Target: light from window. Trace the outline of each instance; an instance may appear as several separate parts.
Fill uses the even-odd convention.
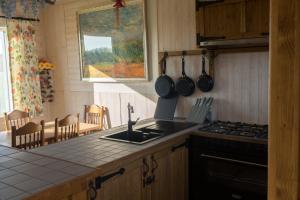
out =
[[[10,78],[9,61],[8,50],[7,33],[5,28],[1,27],[0,28],[0,114],[1,116],[4,112],[8,112],[12,110],[12,104]]]

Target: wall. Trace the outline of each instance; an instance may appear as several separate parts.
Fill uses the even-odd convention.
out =
[[[148,118],[153,116],[155,107],[155,103],[157,99],[153,87],[155,76],[150,82],[141,82],[129,84],[115,83],[89,83],[80,81],[79,60],[79,51],[77,33],[76,11],[109,3],[110,1],[97,0],[85,1],[67,1],[60,1],[54,6],[48,9],[43,13],[46,26],[44,27],[46,40],[46,49],[48,58],[58,66],[55,72],[55,101],[52,106],[51,111],[52,117],[62,117],[69,113],[75,113],[80,112],[82,117],[84,104],[90,104],[94,103],[107,106],[110,110],[111,120],[113,125],[118,125],[127,121],[127,113],[126,108],[128,101],[135,107],[136,116],[132,117]],[[149,33],[148,44],[149,68],[150,78],[154,74],[158,74],[158,69],[156,68],[157,58],[157,51],[156,20],[151,16],[156,16],[155,1],[147,1],[147,12],[150,17],[148,17],[148,29]]]
[[[183,1],[179,0],[151,0],[147,0],[148,49],[149,71],[151,79],[149,82],[143,82],[128,84],[116,83],[112,84],[106,83],[89,83],[80,81],[79,60],[79,51],[77,35],[76,12],[83,9],[99,6],[111,2],[102,0],[60,0],[53,6],[46,9],[43,13],[44,24],[43,28],[46,40],[46,56],[58,66],[55,72],[55,102],[51,104],[50,114],[52,118],[64,116],[69,113],[82,113],[84,104],[90,104],[94,103],[107,106],[109,108],[113,125],[118,125],[126,122],[127,118],[126,106],[128,101],[134,105],[137,117],[145,118],[152,117],[155,109],[157,98],[154,88],[155,80],[158,76],[158,49],[162,50],[169,49],[182,50],[195,49],[195,23],[194,0]],[[213,110],[214,119],[251,122],[256,123],[267,123],[268,67],[268,52],[253,53],[225,54],[217,56],[215,63],[215,73],[216,85],[213,91],[206,95],[213,95],[216,99]],[[196,98],[202,96],[201,92],[197,91],[191,98],[180,99],[176,116],[186,116]],[[195,81],[200,74],[200,58],[196,56],[187,58],[187,74],[192,75]],[[180,75],[180,58],[173,58],[168,60],[168,73],[175,78]],[[177,14],[180,9],[180,15]]]

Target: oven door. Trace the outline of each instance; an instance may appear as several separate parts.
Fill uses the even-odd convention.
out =
[[[227,196],[228,199],[255,199],[257,200],[262,199],[266,199],[267,187],[267,166],[262,165],[228,158],[220,157],[203,153],[199,156],[201,157],[203,170],[202,169],[201,177],[202,183],[212,186],[214,192],[217,191],[215,187],[224,188],[220,190],[228,190],[222,195],[223,197]]]
[[[263,164],[236,158],[228,152],[224,155],[224,151],[220,152],[211,149],[207,151],[204,149],[191,149],[190,178],[190,185],[191,189],[190,194],[190,199],[217,200],[267,200],[267,165]]]

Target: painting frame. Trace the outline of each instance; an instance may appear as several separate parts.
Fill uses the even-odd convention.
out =
[[[85,77],[84,74],[84,70],[83,49],[84,42],[82,39],[80,21],[80,15],[90,13],[108,10],[111,9],[115,9],[111,3],[109,4],[106,3],[93,8],[82,9],[82,10],[76,12],[77,16],[77,21],[78,39],[79,47],[80,77],[81,81],[90,82],[108,83],[131,82],[149,82],[148,59],[147,30],[146,5],[146,0],[127,0],[126,2],[126,6],[132,6],[130,5],[140,4],[142,5],[142,9],[143,31],[143,52],[144,52],[143,56],[144,60],[143,64],[144,68],[144,77],[128,77],[124,78],[114,77]]]

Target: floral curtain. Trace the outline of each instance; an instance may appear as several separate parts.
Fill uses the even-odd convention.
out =
[[[23,110],[29,112],[33,116],[39,116],[42,112],[42,103],[38,70],[38,57],[36,49],[36,37],[34,27],[32,23],[33,22],[25,21],[9,20],[7,23],[9,46],[10,63],[12,83],[12,89],[14,109]]]

